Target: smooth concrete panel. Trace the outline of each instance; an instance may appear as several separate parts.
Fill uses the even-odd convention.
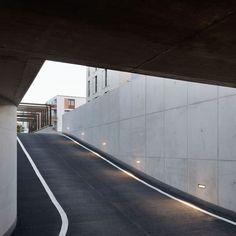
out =
[[[0,235],[4,235],[14,224],[16,219],[17,214],[16,195],[16,191],[17,187],[16,183],[16,179],[13,180],[13,181],[9,183],[8,187],[3,190],[0,190],[1,191],[0,196],[0,207],[1,205],[0,212]]]
[[[120,118],[121,120],[126,119],[131,117],[131,82],[127,82],[127,83],[120,87],[119,90],[119,102]]]
[[[87,114],[87,118],[89,121],[89,127],[91,127],[95,126],[95,122],[97,121],[95,121],[97,117],[95,113],[94,114],[95,107],[94,109],[95,103],[93,102],[87,102],[86,105],[86,107],[88,103],[89,105],[88,113],[89,112],[91,112]],[[76,122],[80,123],[79,120]],[[77,109],[80,110],[80,109],[81,108]]]
[[[83,127],[88,128],[89,128],[89,125],[87,117],[88,111],[87,113],[88,107],[87,106],[83,106],[83,112],[81,112],[81,119],[80,120],[82,121],[83,125]],[[78,120],[78,117],[77,118]]]
[[[94,117],[94,124],[95,126],[103,124],[102,123],[102,116],[103,116],[101,107],[102,103],[100,98],[98,98],[94,100],[93,110],[93,114],[92,114]],[[85,118],[86,120],[86,117]]]
[[[76,136],[85,141],[85,139],[88,139],[90,141],[91,140],[90,137],[90,132],[89,132],[91,128],[87,128],[89,129],[79,129],[76,135]]]
[[[160,157],[146,157],[145,172],[147,174],[161,181],[164,181],[165,179],[165,159]]]
[[[74,132],[75,131],[79,128],[79,125],[74,122],[71,122],[72,121],[70,117],[70,122],[68,122],[72,125],[70,125],[70,130]],[[76,110],[72,111],[74,112],[74,115],[75,119],[78,119],[78,111]]]
[[[164,107],[164,79],[150,76],[146,76],[146,113],[151,113],[161,111],[163,111]]]
[[[217,159],[217,100],[212,100],[214,101],[200,103],[193,105],[189,106],[188,125],[188,157],[196,159]]]
[[[86,102],[87,109],[87,113],[88,127],[90,127],[94,125],[94,116],[90,114],[93,114],[93,103],[89,102],[87,104]],[[75,122],[79,125],[81,123],[79,122]],[[80,111],[80,109],[77,110]]]
[[[16,114],[15,107],[10,106],[7,101],[5,104],[3,101],[2,103],[0,98],[0,128],[2,129],[6,129],[10,131],[16,131]]]
[[[120,153],[117,157],[118,159],[131,166],[132,166],[132,157],[127,155],[121,155]]]
[[[109,101],[108,106],[103,112],[107,112],[108,114],[108,122],[111,123],[109,122],[119,121],[120,117],[119,102],[119,90],[115,90],[117,89],[113,90],[109,93],[109,98],[108,96]]]
[[[111,91],[109,94],[107,93],[102,96],[98,98],[99,100],[100,105],[101,103],[100,107],[101,119],[101,124],[103,125],[109,122],[109,115],[111,112],[109,105],[110,102],[109,101],[111,96],[110,95]]]
[[[105,141],[106,143],[105,147],[106,145],[107,153],[108,153],[114,156],[118,156],[116,155],[119,154],[119,123],[117,122],[109,124],[106,127],[106,133],[107,131],[106,137],[107,137]]]
[[[76,109],[72,111],[73,113],[73,119],[78,121],[79,124],[78,125],[79,128],[89,128],[87,127],[86,126],[85,119],[86,115],[85,111],[85,107],[84,105],[80,107],[78,111],[78,112],[77,116],[75,112],[77,109]],[[70,116],[70,115],[71,114],[67,113],[62,116],[64,117],[68,117],[68,121]],[[68,127],[71,127],[72,125],[73,124],[68,124]],[[66,128],[67,130],[67,127]]]
[[[159,113],[155,113],[147,115],[146,116],[146,156],[149,157],[154,157],[158,156],[159,157],[163,157],[164,153],[164,112],[157,112]]]
[[[130,119],[126,120],[120,121],[120,132],[119,139],[120,151],[120,155],[123,156],[131,157],[131,124]]]
[[[218,193],[217,184],[217,161],[213,160],[189,160],[188,164],[189,166],[189,193],[202,199],[213,203],[217,204],[217,191]],[[199,188],[198,184],[202,184],[206,186],[205,190],[204,188]]]
[[[232,95],[236,95],[236,88],[226,87],[219,86],[219,97],[229,96]]]
[[[236,150],[236,117],[235,113],[236,109],[236,96],[229,96],[231,97],[226,97],[219,99],[219,158],[222,160],[236,160],[236,154],[235,156]]]
[[[236,211],[236,161],[220,161],[219,164],[219,205],[225,208],[230,209],[234,211]]]
[[[131,131],[130,134],[131,142],[131,146],[129,147],[131,150],[131,155],[136,157],[141,156],[145,156],[145,116],[140,116],[142,117],[137,117],[132,119],[130,122],[131,122],[130,127]]]
[[[80,122],[72,122],[74,123],[73,128],[73,130],[77,131],[78,130],[82,128],[80,125]],[[81,115],[80,110],[75,110],[72,112],[75,112],[73,117],[78,121],[79,119],[80,113]],[[87,119],[88,120],[87,123],[86,127],[88,127],[88,124],[91,122]],[[88,108],[90,107],[87,107],[87,112],[86,113],[90,112],[88,110]],[[84,125],[83,127],[85,127]]]
[[[187,156],[187,107],[181,107],[183,108],[179,108],[171,110],[166,111],[164,115],[165,115],[165,126],[164,145],[164,153],[165,157],[170,158],[186,158]]]
[[[172,80],[170,79],[165,79],[164,82],[164,95],[165,93],[164,99],[165,105],[165,109],[168,109],[187,105],[187,82],[183,81]]]
[[[73,117],[73,115],[69,116],[67,115],[69,114],[64,114],[62,117],[63,124],[62,127],[62,132],[68,132],[66,128],[67,126],[68,128],[69,123],[69,119],[72,118],[72,122],[74,122]]]
[[[79,129],[76,135],[76,136],[84,141],[89,140],[91,143],[91,140],[89,139],[91,131],[91,128],[87,128],[89,129]]]
[[[14,172],[16,169],[16,161],[13,157],[17,156],[16,155],[16,132],[3,129],[0,129],[1,136],[0,143],[0,156],[1,160],[0,169],[0,179],[5,180],[1,183],[0,187],[0,191],[6,189],[9,184],[9,183],[13,181],[13,179],[16,179],[16,173]]]
[[[95,127],[91,128],[91,137],[90,135],[91,140],[91,144],[96,147],[99,148],[101,147],[101,136],[100,131],[101,133],[101,128],[97,126],[98,127]]]
[[[3,235],[14,223],[16,219],[17,213],[17,203],[16,201],[17,193],[16,184],[17,186],[16,172],[17,174],[16,163],[17,160],[16,155],[16,106],[11,104],[7,101],[0,99],[0,134],[1,132],[0,141],[0,235]]]
[[[187,174],[187,159],[165,159],[165,177],[166,183],[170,185],[183,191],[187,191],[187,183],[188,179]]]
[[[188,83],[188,103],[191,104],[196,103],[213,99],[216,99],[217,97],[217,91],[218,87],[213,85],[202,84],[198,83]]]
[[[134,117],[142,115],[146,114],[145,113],[145,89],[146,79],[143,75],[143,77],[139,78],[136,80],[132,81],[131,86],[131,116]]]
[[[110,139],[109,141],[109,136],[108,138],[109,134],[108,125],[103,125],[99,127],[96,127],[96,129],[100,128],[100,132],[99,145],[99,149],[107,153],[108,153],[108,146],[110,147],[112,145]]]

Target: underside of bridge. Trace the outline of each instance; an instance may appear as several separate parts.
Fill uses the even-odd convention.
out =
[[[98,1],[79,1],[75,0],[47,1],[11,0],[13,1],[1,1],[0,6],[0,61],[1,81],[0,94],[15,103],[19,102],[40,68],[45,59],[121,70],[154,75],[186,80],[224,85],[235,86],[236,62],[236,34],[235,30],[236,18],[236,2],[232,0],[207,0],[203,1],[183,0],[156,0],[146,1],[136,0],[126,1],[118,0],[110,1],[106,0]]]
[[[231,86],[236,87],[236,34],[235,30],[236,20],[236,0],[206,0],[202,1],[186,0],[155,0],[145,1],[141,0],[119,1],[115,0],[111,1],[106,0],[96,1],[60,0],[62,1],[48,0],[10,0],[0,2],[0,71],[1,75],[0,98],[0,130],[2,137],[0,137],[1,150],[0,165],[0,236],[14,224],[16,217],[16,146],[15,142],[16,124],[16,107],[29,87],[45,60],[51,60],[127,71],[191,81]]]

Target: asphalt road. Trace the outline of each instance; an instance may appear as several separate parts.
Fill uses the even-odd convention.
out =
[[[236,227],[184,205],[161,194],[156,191],[151,189],[110,165],[92,153],[77,145],[66,138],[56,134],[22,134],[19,137],[53,193],[60,204],[68,216],[69,225],[67,235],[73,235],[77,236],[81,235],[118,236],[138,236],[153,235],[161,236],[166,235],[170,236],[174,235],[203,236],[223,236],[236,235]],[[50,200],[19,145],[18,146],[18,223],[15,231],[13,235],[35,236],[39,235],[50,236],[59,234],[61,223],[60,215]]]

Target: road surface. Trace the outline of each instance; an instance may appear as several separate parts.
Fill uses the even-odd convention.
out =
[[[69,224],[67,234],[76,236],[85,235],[91,236],[95,235],[104,236],[138,236],[153,235],[162,236],[166,235],[171,236],[179,235],[192,236],[223,236],[236,235],[236,227],[227,223],[191,208],[165,196],[151,189],[119,170],[109,164],[92,153],[68,139],[57,134],[21,134],[19,137],[43,177],[57,200],[67,215]],[[40,235],[48,236],[59,235],[62,222],[59,213],[53,204],[35,173],[20,145],[18,143],[18,223],[15,231],[13,235],[35,236]]]

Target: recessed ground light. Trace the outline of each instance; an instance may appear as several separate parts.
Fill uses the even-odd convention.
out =
[[[86,134],[83,132],[80,134],[83,136]]]
[[[137,165],[138,164],[142,161],[137,160],[139,161],[136,161]]]
[[[70,127],[67,127],[67,130],[70,130]]]
[[[204,189],[206,188],[206,185],[202,184],[198,184],[198,187]]]
[[[102,145],[105,146],[106,146],[106,142],[103,142]]]

